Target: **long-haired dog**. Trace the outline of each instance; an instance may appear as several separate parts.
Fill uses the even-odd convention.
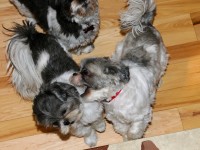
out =
[[[76,136],[85,138],[85,142],[90,146],[95,146],[97,141],[96,131],[103,132],[105,129],[105,123],[102,117],[102,111],[103,111],[101,103],[95,102],[86,103],[81,101],[80,96],[85,90],[85,86],[80,83],[81,76],[78,73],[80,69],[71,57],[67,54],[54,36],[37,32],[34,25],[25,21],[23,25],[16,24],[10,31],[15,32],[8,45],[8,54],[11,65],[13,69],[12,76],[12,83],[23,98],[34,100],[33,111],[38,124],[48,127],[55,126],[59,128],[62,134],[66,134],[70,133]]]
[[[65,51],[70,51],[77,54],[88,53],[94,49],[93,42],[97,36],[99,29],[99,18],[98,1],[96,0],[38,0],[10,0],[10,2],[14,4],[20,13],[33,23],[37,23],[43,30],[57,37],[60,43],[65,47]]]
[[[16,89],[19,94],[24,98],[33,100],[35,96],[39,93],[40,87],[44,84],[49,84],[55,82],[62,82],[76,86],[78,90],[82,90],[84,93],[84,87],[79,87],[76,83],[79,77],[79,75],[75,73],[79,71],[79,67],[71,57],[67,54],[54,36],[37,32],[34,25],[28,22],[23,22],[23,25],[17,24],[10,31],[14,32],[14,36],[11,39],[8,45],[7,51],[9,59],[10,68],[13,68],[12,75],[12,82]]]
[[[97,136],[96,131],[101,132],[105,131],[105,123],[102,114],[103,110],[101,102],[83,102],[80,97],[80,95],[76,89],[72,86],[67,84],[54,82],[56,83],[48,85],[42,87],[39,94],[34,98],[33,112],[35,116],[37,123],[46,127],[54,127],[59,128],[61,133],[65,135],[68,134],[74,135],[78,137],[84,137],[84,140],[87,145],[92,147],[96,145],[97,141]]]
[[[82,70],[81,72],[84,82],[90,87],[82,97],[84,101],[103,101],[105,106],[106,118],[113,123],[115,131],[123,136],[124,140],[136,139],[142,137],[152,118],[152,107],[160,80],[166,69],[168,61],[168,55],[161,36],[160,34],[152,24],[156,7],[153,0],[128,0],[128,10],[121,14],[121,29],[127,32],[124,40],[119,43],[111,59],[107,58],[92,58],[83,60],[81,66]]]

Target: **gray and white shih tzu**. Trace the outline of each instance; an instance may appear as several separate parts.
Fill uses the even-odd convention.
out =
[[[96,101],[94,102],[83,102],[80,97],[80,95],[74,87],[70,85],[62,83],[56,83],[48,85],[43,86],[38,95],[34,98],[33,112],[36,118],[37,123],[46,127],[54,127],[59,128],[61,133],[65,135],[68,134],[74,135],[78,137],[83,137],[86,144],[91,147],[95,146],[97,142],[97,136],[96,131],[101,132],[105,131],[105,122],[102,116],[103,108],[102,104]]]
[[[82,97],[84,101],[102,101],[105,107],[106,118],[113,123],[115,131],[123,136],[124,140],[128,140],[140,138],[142,137],[152,118],[152,108],[160,80],[166,69],[168,61],[168,55],[161,36],[159,32],[152,24],[155,12],[156,6],[153,0],[128,0],[128,10],[121,14],[121,27],[122,31],[126,31],[126,36],[117,46],[116,50],[111,59],[107,58],[91,58],[83,60],[81,65],[82,69],[81,73],[84,82],[90,87]]]
[[[62,44],[66,51],[70,51],[73,53],[79,54],[84,53],[88,53],[92,51],[94,47],[93,43],[99,31],[99,17],[98,0],[10,0],[10,2],[14,4],[20,13],[22,15],[26,17],[28,21],[32,22],[33,24],[37,23],[43,30],[55,36],[59,39],[58,41]]]
[[[66,134],[70,133],[76,136],[85,138],[85,142],[90,146],[95,146],[97,141],[96,131],[103,132],[105,129],[105,123],[102,117],[102,104],[98,102],[92,102],[86,103],[81,101],[80,96],[85,90],[85,86],[80,84],[81,76],[79,73],[79,66],[74,61],[64,50],[55,37],[51,35],[40,33],[36,30],[34,25],[25,21],[23,25],[17,24],[10,31],[14,32],[14,35],[11,39],[8,45],[8,54],[12,71],[12,82],[19,94],[26,99],[34,100],[33,110],[37,123],[46,126],[55,126],[59,128],[62,134]]]

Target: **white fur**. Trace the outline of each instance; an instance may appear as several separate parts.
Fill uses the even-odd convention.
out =
[[[73,124],[72,125],[70,130],[71,134],[72,134],[78,137],[84,137],[84,139],[85,143],[91,147],[95,146],[97,142],[97,136],[96,131],[101,132],[105,131],[106,126],[102,116],[103,108],[101,103],[99,102],[82,102],[81,107],[80,105],[81,115],[80,119]]]
[[[130,76],[130,81],[123,87],[121,92],[114,100],[109,103],[105,103],[106,116],[108,120],[110,120],[113,124],[115,131],[121,134],[124,138],[126,140],[141,138],[143,135],[152,117],[152,108],[151,106],[154,102],[155,97],[159,82],[161,78],[165,71],[168,61],[168,56],[166,53],[166,48],[162,42],[157,45],[150,45],[145,48],[151,58],[150,66],[142,66],[127,60],[121,61],[127,66],[129,66]],[[124,53],[123,44],[123,40],[117,48],[113,56],[113,60],[119,61],[120,55]]]
[[[46,66],[47,65],[50,58],[50,55],[45,51],[44,51],[40,54],[39,58],[37,62],[37,66],[36,67],[39,73],[41,74],[42,71]]]
[[[61,28],[56,18],[58,17],[56,17],[57,13],[53,8],[49,7],[48,8],[48,12],[47,17],[48,25],[51,30],[50,32],[57,32],[61,30]]]
[[[24,44],[24,40],[26,39],[13,39],[15,38],[14,36],[11,43],[10,41],[8,48],[9,58],[12,63],[13,67],[14,66],[19,69],[14,69],[12,75],[12,81],[15,86],[17,91],[21,94],[21,96],[27,99],[33,99],[36,94],[38,94],[39,90],[40,87],[42,83],[42,79],[40,74],[36,68],[33,61],[30,50],[29,45]]]

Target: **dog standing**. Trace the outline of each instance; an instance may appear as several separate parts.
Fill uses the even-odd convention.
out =
[[[98,1],[96,0],[38,0],[10,0],[10,2],[14,4],[20,13],[22,15],[26,17],[28,21],[32,22],[33,24],[38,23],[43,30],[55,36],[59,39],[60,44],[64,47],[65,51],[70,51],[77,54],[88,53],[92,51],[94,47],[93,43],[98,34],[99,30],[99,18]]]
[[[85,94],[81,95],[84,101],[95,101],[95,100],[104,102],[106,118],[113,123],[115,131],[123,136],[124,140],[130,140],[140,138],[142,137],[152,118],[152,107],[156,94],[157,89],[161,78],[165,72],[168,61],[168,55],[161,36],[160,34],[152,24],[156,7],[153,0],[128,0],[128,10],[121,14],[121,30],[127,32],[124,40],[119,43],[111,59],[107,58],[91,58],[83,60],[81,66],[82,70],[81,72],[83,80],[86,85],[90,87]]]

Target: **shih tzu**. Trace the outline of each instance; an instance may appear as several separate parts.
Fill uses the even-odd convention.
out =
[[[99,31],[99,22],[100,24],[99,18],[98,1],[96,0],[38,0],[10,0],[10,2],[14,4],[20,13],[22,15],[26,17],[28,21],[32,22],[33,24],[37,23],[44,31],[57,37],[59,42],[63,45],[66,51],[70,51],[73,53],[79,54],[84,53],[88,53],[92,51],[94,47],[93,43]]]
[[[37,123],[46,127],[54,127],[59,128],[61,133],[65,135],[68,134],[74,135],[78,137],[83,137],[86,144],[91,147],[95,146],[97,142],[97,136],[96,131],[101,132],[105,131],[105,124],[104,120],[102,116],[103,108],[102,104],[99,102],[83,102],[80,97],[80,95],[76,89],[72,85],[62,83],[54,82],[53,84],[42,86],[39,94],[34,98],[33,112],[35,116]]]
[[[23,98],[33,100],[33,110],[37,123],[46,126],[58,126],[62,134],[66,134],[70,133],[73,135],[80,137],[84,136],[85,143],[91,146],[95,146],[97,141],[96,131],[101,132],[105,131],[105,123],[102,117],[102,104],[98,102],[92,102],[86,103],[81,101],[80,96],[85,90],[85,86],[80,82],[81,76],[79,73],[79,67],[69,55],[67,54],[54,36],[37,32],[34,25],[25,21],[23,25],[16,24],[10,31],[15,32],[8,45],[8,54],[11,65],[11,70],[13,67],[12,78],[13,85]]]
[[[80,77],[77,73],[79,70],[79,66],[75,62],[70,56],[70,55],[66,53],[55,37],[51,35],[40,33],[36,30],[34,25],[31,23],[23,21],[23,25],[17,24],[9,31],[14,32],[14,36],[11,39],[8,45],[7,50],[9,61],[10,69],[13,69],[12,74],[12,82],[15,87],[17,91],[23,98],[33,100],[35,96],[39,93],[40,87],[44,84],[50,84],[54,82],[62,82],[76,86],[77,89],[84,92],[85,87],[79,86],[77,82]]]
[[[81,72],[83,80],[89,87],[85,94],[81,95],[84,101],[102,101],[105,107],[106,118],[113,123],[115,131],[123,136],[124,140],[128,140],[140,138],[142,137],[152,118],[152,108],[160,80],[166,69],[168,61],[168,55],[161,36],[159,32],[152,24],[155,12],[156,6],[153,0],[128,0],[128,10],[121,14],[121,27],[122,31],[126,31],[125,39],[119,43],[111,59],[107,58],[91,58],[83,60],[81,66],[82,70]]]

